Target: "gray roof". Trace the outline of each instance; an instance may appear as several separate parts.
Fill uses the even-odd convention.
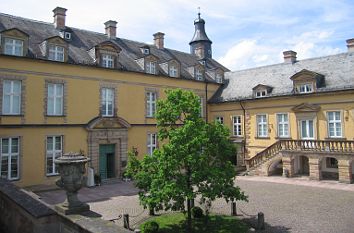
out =
[[[316,90],[316,92],[326,92],[330,91],[354,89],[354,52],[350,52],[340,54],[316,58],[297,61],[294,63],[284,63],[249,69],[225,73],[225,83],[212,98],[209,102],[222,102],[242,100],[253,99],[253,88],[260,84],[272,87],[272,91],[269,97],[279,96],[294,95],[293,82],[290,78],[295,74],[305,69],[311,71],[318,73],[324,76],[324,85]]]
[[[72,34],[69,42],[69,56],[68,63],[75,64],[79,64],[97,66],[88,52],[90,49],[99,44],[106,41],[110,41],[121,48],[118,61],[121,66],[120,69],[135,72],[145,72],[138,64],[135,60],[144,56],[139,48],[149,45],[150,53],[158,58],[158,63],[163,63],[173,59],[178,61],[181,65],[181,78],[194,79],[188,71],[188,67],[194,66],[200,64],[197,56],[191,54],[170,49],[167,48],[159,49],[156,46],[130,40],[120,38],[110,39],[104,34],[70,27],[66,27],[65,31],[70,31]],[[40,48],[40,44],[47,39],[54,36],[60,36],[60,30],[56,29],[52,23],[47,23],[10,15],[6,14],[0,13],[0,32],[14,28],[21,30],[29,35],[29,50],[27,56],[36,59],[45,59],[42,54]],[[225,71],[229,70],[213,59],[206,59],[206,63],[205,66],[208,71],[216,68],[220,68]],[[159,68],[159,75],[168,76],[163,70]],[[214,80],[206,74],[206,80],[209,81],[214,82]]]

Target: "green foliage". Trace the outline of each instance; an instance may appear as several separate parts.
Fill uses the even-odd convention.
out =
[[[153,221],[151,221],[144,223],[141,227],[142,233],[158,233],[159,229],[159,226],[157,222]]]
[[[200,207],[196,206],[191,209],[191,210],[193,218],[202,218],[203,216],[203,211]]]
[[[213,123],[208,124],[200,116],[200,106],[199,97],[191,92],[177,89],[166,91],[167,98],[158,101],[158,107],[156,115],[159,140],[166,142],[159,149],[154,151],[153,156],[145,156],[142,161],[129,157],[129,162],[127,172],[132,175],[137,187],[140,189],[139,196],[141,204],[146,208],[153,208],[157,210],[163,209],[168,210],[185,210],[185,201],[189,199],[193,199],[200,194],[202,202],[215,200],[217,198],[223,198],[227,201],[247,200],[247,196],[234,184],[235,170],[229,159],[236,154],[235,147],[229,139],[229,130],[222,125]],[[190,206],[188,206],[188,213],[189,227],[191,218]]]
[[[172,213],[174,214],[169,214],[158,216],[153,218],[153,221],[156,221],[159,225],[159,232],[168,233],[191,233],[189,232],[198,233],[243,233],[248,232],[249,227],[244,223],[236,218],[232,216],[222,216],[224,215],[219,216],[211,215],[208,220],[208,223],[205,223],[205,218],[198,219],[194,219],[193,223],[192,230],[186,230],[186,220],[185,216],[181,213]]]

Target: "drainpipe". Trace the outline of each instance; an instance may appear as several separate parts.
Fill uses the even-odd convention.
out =
[[[247,141],[246,134],[246,113],[243,103],[242,105],[242,101],[240,99],[239,103],[243,111],[243,119],[244,135],[244,143],[243,147],[244,155],[244,161],[245,163],[246,151],[246,139]]]
[[[206,80],[205,85],[205,97],[206,95],[205,100],[205,113],[206,111],[205,115],[206,121],[208,124],[208,103],[207,105],[208,101],[208,83]]]

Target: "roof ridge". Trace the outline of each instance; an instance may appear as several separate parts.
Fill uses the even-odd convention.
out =
[[[284,65],[290,65],[295,64],[301,62],[306,62],[311,60],[315,60],[332,57],[348,54],[348,52],[341,52],[343,53],[332,54],[323,56],[307,58],[300,60],[298,60],[294,63],[287,63],[281,62],[283,63],[278,63],[267,65],[254,67],[238,70],[232,71],[228,73],[236,73],[240,72],[256,70],[261,68],[265,68],[277,66]]]
[[[43,21],[32,19],[19,16],[17,16],[5,13],[0,12],[0,15],[7,16],[7,17],[16,18],[24,20],[27,20],[32,22],[45,24],[49,25],[53,25],[53,23],[51,23]]]

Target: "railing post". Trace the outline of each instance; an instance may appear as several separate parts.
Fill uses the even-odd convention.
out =
[[[123,224],[124,228],[129,229],[130,229],[129,222],[129,214],[124,214],[123,217]]]

